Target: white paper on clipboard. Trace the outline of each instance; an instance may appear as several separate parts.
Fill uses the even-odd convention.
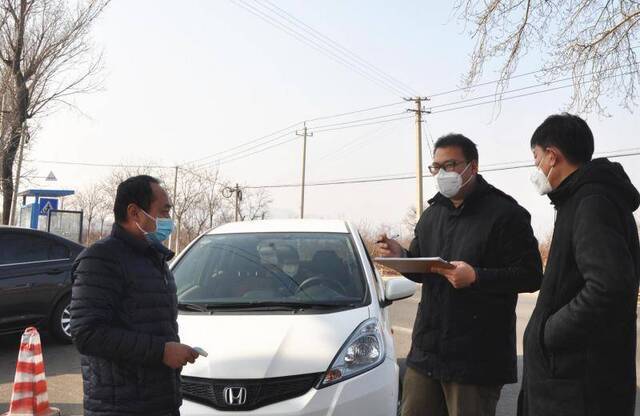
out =
[[[400,273],[430,273],[432,268],[436,267],[448,269],[456,268],[455,266],[439,257],[399,258],[401,257],[375,257],[375,261]]]

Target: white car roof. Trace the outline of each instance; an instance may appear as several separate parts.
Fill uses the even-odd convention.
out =
[[[210,231],[208,235],[223,234],[252,233],[286,232],[333,233],[349,233],[349,229],[345,221],[335,220],[298,219],[290,220],[261,220],[241,222],[229,223],[222,225]]]

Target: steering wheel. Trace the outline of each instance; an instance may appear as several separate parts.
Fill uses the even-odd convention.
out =
[[[335,280],[326,277],[322,275],[315,275],[317,276],[312,276],[304,280],[299,286],[295,294],[302,292],[309,287],[318,285],[322,284],[332,289],[342,295],[346,295],[346,288],[339,282]]]

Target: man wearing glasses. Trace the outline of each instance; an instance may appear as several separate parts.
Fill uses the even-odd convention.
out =
[[[476,144],[461,134],[449,134],[436,141],[432,164],[429,169],[437,184],[439,193],[430,200],[415,229],[415,237],[407,251],[396,241],[381,235],[378,246],[383,256],[400,257],[442,257],[455,265],[453,269],[432,269],[428,273],[407,275],[411,279],[422,284],[422,298],[418,308],[403,386],[402,416],[494,416],[503,384],[517,382],[516,335],[516,306],[518,293],[538,291],[541,283],[542,267],[537,242],[531,229],[529,213],[512,198],[486,182],[478,172],[478,155]]]

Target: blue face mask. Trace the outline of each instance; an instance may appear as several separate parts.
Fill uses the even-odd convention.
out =
[[[145,237],[151,242],[161,243],[165,241],[170,235],[174,229],[174,223],[173,219],[169,218],[154,218],[143,210],[141,211],[151,219],[155,221],[156,225],[156,230],[152,232],[145,231],[138,225],[141,231],[145,232]]]

